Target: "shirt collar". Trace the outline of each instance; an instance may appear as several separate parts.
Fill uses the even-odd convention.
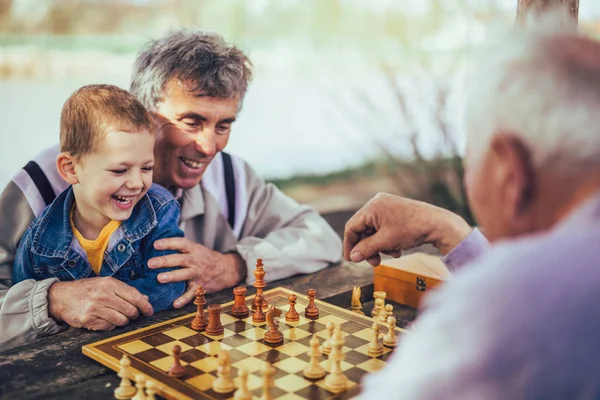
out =
[[[178,197],[181,207],[181,220],[184,221],[189,220],[197,216],[205,214],[205,203],[204,196],[201,184],[199,184],[190,189],[183,190],[179,189],[181,192],[180,197]]]

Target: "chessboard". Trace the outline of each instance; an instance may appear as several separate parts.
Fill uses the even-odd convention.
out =
[[[222,305],[221,321],[225,332],[215,337],[192,329],[191,324],[196,314],[191,314],[84,346],[83,354],[116,371],[120,371],[120,361],[124,354],[130,358],[129,378],[133,379],[135,375],[143,374],[144,378],[155,382],[156,393],[168,399],[224,399],[233,398],[233,393],[223,395],[214,391],[211,386],[217,377],[218,355],[225,349],[229,354],[232,376],[237,377],[238,368],[248,371],[247,386],[255,398],[260,398],[262,391],[261,372],[267,364],[274,368],[274,385],[271,389],[272,398],[291,399],[347,399],[357,396],[360,390],[359,384],[364,375],[382,369],[393,349],[384,346],[382,353],[377,356],[369,355],[368,348],[374,336],[372,327],[375,319],[315,299],[320,315],[316,320],[305,318],[304,309],[309,303],[307,296],[282,288],[275,288],[262,293],[270,306],[274,305],[284,312],[288,309],[288,296],[294,293],[297,297],[297,309],[300,316],[297,322],[289,322],[282,317],[279,323],[279,329],[283,335],[283,343],[271,344],[264,341],[265,322],[252,322],[252,315],[241,319],[231,316],[233,301]],[[322,342],[329,337],[326,326],[330,321],[339,326],[343,340],[341,368],[348,381],[346,388],[337,392],[326,389],[325,379],[309,380],[303,376],[303,371],[311,359],[309,342],[314,335]],[[180,361],[185,369],[185,375],[180,378],[174,378],[167,373],[173,362],[172,350],[175,345],[181,346]],[[320,358],[321,364],[327,369],[330,365],[327,356],[323,354]],[[376,322],[381,327],[381,333],[388,333],[388,326],[382,322]],[[246,296],[246,302],[251,303],[255,296]],[[405,331],[395,327],[400,336]]]

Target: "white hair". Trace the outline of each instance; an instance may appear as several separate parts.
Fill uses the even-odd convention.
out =
[[[514,134],[531,150],[534,168],[558,168],[563,171],[580,170],[584,166],[597,166],[600,162],[600,42],[578,35],[576,25],[566,17],[553,12],[527,24],[525,28],[515,28],[507,38],[497,45],[489,48],[476,65],[476,70],[469,76],[465,120],[470,163],[478,163],[494,135],[501,133]]]

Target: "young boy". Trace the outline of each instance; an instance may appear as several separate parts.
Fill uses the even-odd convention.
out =
[[[59,195],[29,226],[18,247],[13,273],[13,283],[28,279],[44,279],[54,277],[67,281],[100,276],[111,276],[127,283],[148,297],[155,311],[167,309],[185,290],[185,282],[158,284],[157,275],[170,269],[147,269],[147,261],[154,256],[172,253],[174,251],[158,251],[153,248],[154,241],[161,238],[183,236],[183,232],[178,228],[179,204],[167,190],[152,183],[154,139],[151,117],[142,104],[126,91],[111,85],[88,85],[74,92],[63,107],[60,124],[60,142],[61,152],[57,158],[57,167],[60,175],[71,186]]]

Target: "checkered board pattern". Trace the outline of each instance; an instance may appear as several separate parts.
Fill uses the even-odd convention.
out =
[[[308,303],[307,297],[283,288],[276,288],[263,293],[269,304],[277,306],[283,313],[279,321],[279,329],[284,335],[283,343],[272,345],[264,342],[265,323],[253,323],[251,317],[240,319],[231,316],[230,312],[233,302],[224,304],[221,319],[225,332],[218,336],[211,336],[191,329],[191,322],[196,314],[191,314],[135,331],[84,346],[83,353],[115,371],[119,371],[119,362],[123,354],[127,354],[131,361],[131,376],[140,373],[156,382],[158,394],[169,399],[231,399],[234,393],[222,395],[212,391],[212,384],[217,376],[217,356],[222,348],[229,351],[233,375],[237,384],[237,373],[239,368],[244,368],[249,372],[248,387],[256,398],[260,398],[262,391],[261,369],[265,363],[271,363],[275,369],[275,387],[270,390],[275,399],[350,399],[359,393],[359,384],[363,375],[382,369],[392,350],[385,347],[382,355],[375,357],[368,356],[368,344],[372,337],[372,319],[332,305],[316,300],[320,316],[315,321],[304,318],[304,309]],[[303,371],[310,359],[308,355],[309,341],[314,333],[322,343],[327,337],[326,325],[330,320],[341,327],[344,339],[342,368],[349,381],[348,389],[334,393],[325,388],[323,379],[314,381],[304,378]],[[167,372],[173,361],[171,352],[175,343],[182,347],[181,359],[187,373],[181,379],[170,377]],[[288,296],[291,292],[298,296],[296,307],[301,319],[296,322],[285,322],[285,313],[289,308]],[[329,370],[327,355],[321,355],[322,365]],[[381,332],[387,333],[387,326],[381,323]],[[246,298],[248,306],[254,296]],[[399,335],[404,331],[396,327]]]

